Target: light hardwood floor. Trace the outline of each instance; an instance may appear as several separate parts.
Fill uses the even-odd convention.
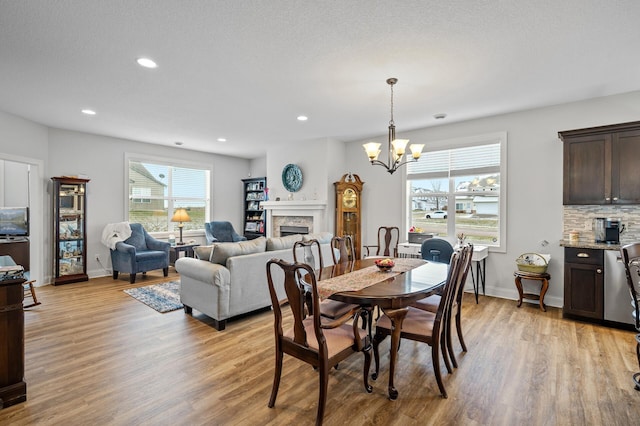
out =
[[[89,282],[36,288],[41,305],[25,311],[27,402],[0,411],[0,424],[18,425],[165,425],[249,425],[314,424],[318,390],[316,373],[307,365],[285,356],[282,381],[275,409],[267,408],[273,377],[273,348],[272,313],[267,311],[228,323],[226,331],[217,332],[200,313],[191,318],[181,310],[160,314],[124,293],[122,289],[164,281],[160,274],[152,274],[131,286],[125,276],[115,282],[109,277],[94,279]],[[482,297],[478,306],[467,293],[463,306],[463,326],[469,353],[462,354],[454,336],[459,365],[452,375],[443,373],[449,399],[441,399],[432,371],[430,349],[424,344],[402,341],[396,383],[400,395],[396,402],[386,398],[389,338],[382,345],[382,369],[372,394],[366,394],[361,383],[362,356],[353,356],[331,372],[325,425],[414,425],[439,424],[484,425],[627,425],[640,423],[640,392],[633,390],[631,376],[638,368],[635,353],[634,333],[562,319],[560,310],[551,308],[545,313],[529,303],[518,309],[515,301]]]

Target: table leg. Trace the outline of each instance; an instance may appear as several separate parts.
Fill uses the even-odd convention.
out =
[[[546,312],[546,307],[544,303],[544,298],[548,288],[548,280],[543,278],[542,283],[541,290],[539,298],[539,305],[541,310],[545,312]]]
[[[397,362],[398,352],[402,327],[402,323],[408,312],[408,308],[403,308],[401,309],[385,310],[385,314],[390,318],[392,325],[390,356],[390,364],[389,377],[388,392],[390,400],[396,400],[398,396],[398,392],[394,385],[394,379],[395,367]]]
[[[480,281],[479,272],[478,274],[477,268],[475,274],[474,273],[474,269],[472,265],[471,267],[471,275],[472,279],[473,287],[476,303],[477,305],[478,303],[478,296]],[[478,276],[476,279],[476,275]]]
[[[519,296],[519,298],[517,306],[518,308],[522,305],[523,299],[523,290],[522,286],[521,277],[517,276],[515,279],[515,284],[517,288]]]
[[[478,269],[479,267],[481,273],[480,276],[482,283],[482,287],[483,295],[487,296],[486,295],[485,290],[486,270],[486,258],[482,259],[482,266],[480,269],[480,262],[478,262]]]

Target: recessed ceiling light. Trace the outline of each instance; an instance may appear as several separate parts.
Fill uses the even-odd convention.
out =
[[[432,116],[436,119],[443,119],[447,117],[447,114],[443,113],[437,113],[439,114],[435,114]]]
[[[88,115],[96,115],[96,112],[94,110],[88,109],[85,109],[81,110],[82,113]]]
[[[301,115],[297,117],[297,120],[300,121],[307,121],[308,119],[308,117],[303,115]]]
[[[183,145],[183,142],[181,141],[175,141],[175,143],[174,141],[175,145],[179,146]]]
[[[157,68],[157,64],[152,60],[148,58],[138,58],[137,61],[138,64],[143,67],[152,69]]]
[[[228,140],[225,138],[221,137],[216,140],[219,142],[225,142]]]

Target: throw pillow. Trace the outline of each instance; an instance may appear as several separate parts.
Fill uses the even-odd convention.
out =
[[[272,237],[267,240],[266,245],[266,251],[271,251],[289,249],[293,247],[294,243],[301,240],[302,236],[299,234],[296,234],[283,237]]]
[[[303,236],[303,241],[309,241],[313,239],[317,239],[320,244],[326,244],[331,243],[331,240],[333,236],[333,234],[329,232],[321,232],[319,233],[315,233],[304,235]]]
[[[194,247],[194,251],[197,258],[201,260],[211,261],[211,257],[214,249],[214,245],[211,245],[207,246],[200,246]]]
[[[266,238],[260,237],[252,240],[231,243],[229,242],[215,243],[212,255],[211,254],[210,262],[222,265],[226,265],[227,258],[231,257],[250,254],[264,252],[266,247]]]

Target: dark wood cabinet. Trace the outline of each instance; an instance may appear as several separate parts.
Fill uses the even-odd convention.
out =
[[[67,177],[53,177],[53,231],[54,285],[84,281],[88,281],[88,276],[86,270],[86,186],[89,179],[79,179]]]
[[[637,183],[640,178],[640,121],[615,125],[559,132],[559,136],[564,143],[563,168],[563,205],[640,204],[640,187]]]
[[[266,200],[267,196],[266,177],[258,177],[260,178],[243,179],[244,203],[243,209],[244,213],[244,236],[248,239],[254,239],[265,235],[266,229],[266,217],[261,203]]]
[[[603,250],[566,247],[565,252],[564,283],[564,300],[563,315],[570,316],[575,316],[600,320],[604,319],[604,255]]]
[[[24,378],[24,339],[23,284],[26,280],[21,279],[0,280],[0,409],[26,401],[27,395],[27,387]]]

